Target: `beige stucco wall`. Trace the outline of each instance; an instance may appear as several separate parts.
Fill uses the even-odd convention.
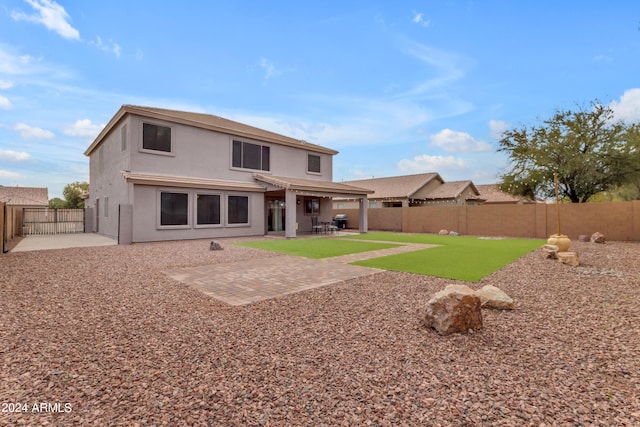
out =
[[[131,126],[125,122],[108,135],[101,145],[90,157],[90,176],[89,180],[90,186],[89,198],[85,203],[86,207],[93,208],[91,212],[93,217],[90,223],[94,226],[89,232],[96,232],[117,239],[118,231],[118,205],[123,204],[128,204],[132,203],[131,185],[125,182],[122,176],[121,171],[130,169],[131,138],[130,134]],[[122,150],[122,127],[127,124],[126,130],[128,135],[126,148]],[[105,217],[105,201],[108,196],[108,210]],[[96,200],[100,201],[96,210]]]
[[[171,188],[142,185],[134,185],[134,197],[136,202],[133,206],[133,231],[132,238],[133,242],[211,238],[238,236],[252,236],[264,234],[264,193],[257,193],[198,190],[186,188]],[[185,227],[173,228],[159,227],[159,194],[162,190],[166,191],[183,192],[189,193],[189,225]],[[221,195],[221,226],[201,227],[195,226],[196,218],[196,212],[195,207],[197,192],[215,193]],[[243,225],[227,224],[227,203],[225,197],[229,195],[241,195],[249,197],[249,225]]]
[[[321,174],[307,173],[307,155],[310,151],[268,143],[246,138],[238,138],[204,129],[155,120],[149,120],[136,116],[130,116],[129,132],[132,149],[131,154],[131,163],[132,171],[158,173],[182,176],[250,182],[254,182],[253,173],[258,172],[282,176],[332,181],[332,156],[327,154],[312,153],[321,156]],[[231,163],[232,140],[235,139],[270,147],[270,171],[257,171],[232,168]],[[173,152],[169,154],[142,150],[142,133],[143,123],[149,123],[171,127]]]
[[[125,120],[108,135],[90,157],[90,196],[86,204],[90,208],[96,208],[96,199],[100,202],[95,212],[92,223],[96,224],[93,231],[115,238],[118,234],[118,205],[132,205],[133,241],[145,241],[254,235],[261,235],[265,232],[266,217],[263,193],[250,193],[250,203],[251,217],[249,226],[233,226],[214,229],[179,229],[173,230],[161,229],[155,224],[158,210],[156,197],[158,187],[137,185],[129,184],[124,180],[121,171],[142,172],[175,176],[215,179],[254,183],[253,172],[272,175],[326,181],[332,181],[332,155],[244,138],[238,138],[204,129],[158,120],[148,120],[140,116],[128,115]],[[270,171],[261,171],[233,168],[231,164],[232,142],[235,139],[270,147]],[[143,150],[142,145],[143,122],[172,128],[172,153],[166,153]],[[307,156],[310,152],[321,157],[321,174],[307,172]],[[322,216],[331,217],[331,205],[327,198],[322,204]],[[306,228],[304,213],[298,208],[299,227]],[[122,151],[122,135],[121,128],[126,125],[126,149]],[[104,215],[104,197],[108,197],[109,205],[108,216]]]

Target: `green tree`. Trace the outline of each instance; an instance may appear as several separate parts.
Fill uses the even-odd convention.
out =
[[[540,125],[509,130],[502,134],[499,151],[508,153],[511,163],[510,168],[502,177],[501,189],[515,195],[549,198],[555,196],[554,173],[558,175],[560,197],[575,203],[588,201],[593,195],[614,189],[632,180],[634,175],[640,174],[638,160],[640,153],[638,142],[638,126],[615,121],[612,109],[592,101],[590,109],[566,110],[557,110],[551,119],[546,120]]]
[[[57,197],[50,199],[48,205],[49,208],[66,208],[67,204],[66,200],[64,200],[58,197]]]
[[[82,193],[87,193],[89,190],[89,184],[86,182],[73,182],[73,183],[66,185],[63,190],[63,195],[66,201],[66,208],[84,208],[84,201],[81,197]]]

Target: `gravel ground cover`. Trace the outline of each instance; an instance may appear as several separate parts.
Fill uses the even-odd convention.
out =
[[[184,266],[240,261],[256,257],[276,257],[280,254],[227,244],[224,251],[208,251],[209,240],[16,253],[0,255],[0,425],[129,426],[371,426],[580,425],[640,426],[640,279],[638,271],[640,244],[609,242],[603,245],[573,242],[583,264],[575,269],[544,258],[538,250],[474,284],[473,289],[492,283],[516,299],[516,311],[483,311],[485,330],[469,335],[441,336],[419,324],[418,315],[433,293],[456,281],[391,271],[246,306],[230,307],[168,278],[161,270]]]

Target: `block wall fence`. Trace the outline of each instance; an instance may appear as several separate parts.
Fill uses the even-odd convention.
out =
[[[462,205],[448,206],[433,206],[390,208],[376,208],[368,210],[368,230],[398,231],[410,233],[438,233],[442,228],[465,235],[546,239],[551,235],[557,233],[557,204],[534,204],[512,205],[491,204],[471,206]],[[573,204],[560,204],[560,232],[575,240],[580,235],[590,235],[597,231],[605,234],[607,240],[620,241],[640,241],[640,201]],[[334,209],[334,214],[341,213],[348,214],[348,228],[358,228],[358,209]]]

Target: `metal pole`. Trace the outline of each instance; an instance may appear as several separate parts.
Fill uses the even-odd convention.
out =
[[[554,173],[555,190],[556,194],[556,201],[557,221],[557,235],[559,236],[561,235],[560,224],[560,216],[559,199],[558,180],[557,173]]]

